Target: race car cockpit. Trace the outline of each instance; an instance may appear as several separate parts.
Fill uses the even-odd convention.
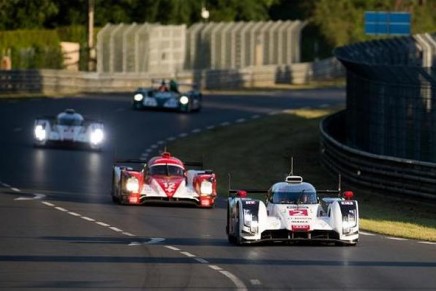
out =
[[[183,168],[180,167],[175,165],[170,165],[166,164],[164,165],[157,165],[150,167],[148,172],[150,176],[151,175],[156,175],[175,176],[182,176],[184,175],[184,171]]]
[[[270,195],[269,201],[275,204],[314,204],[318,203],[316,193],[311,191],[306,191],[302,190],[304,191],[299,191],[293,192],[289,191],[271,192]]]
[[[77,113],[72,109],[66,109],[65,111],[57,115],[57,123],[58,125],[71,126],[81,126],[83,123],[84,119],[82,115],[78,113]]]

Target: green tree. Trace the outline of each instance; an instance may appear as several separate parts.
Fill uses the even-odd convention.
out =
[[[206,7],[210,12],[210,20],[218,22],[221,21],[254,21],[269,20],[270,18],[268,14],[269,9],[273,4],[277,3],[277,0],[210,0],[208,1],[204,1]]]
[[[46,20],[53,15],[57,15],[58,11],[57,7],[52,0],[0,0],[0,30],[28,29],[37,28],[43,28]]]
[[[365,34],[364,29],[364,15],[365,11],[403,11],[412,13],[412,33],[433,32],[436,28],[436,5],[435,1],[414,0],[399,0],[393,1],[371,0],[337,0],[333,1],[329,0],[319,0],[314,2],[313,11],[311,19],[319,27],[322,34],[332,46],[340,46],[361,41],[363,41],[374,38]]]

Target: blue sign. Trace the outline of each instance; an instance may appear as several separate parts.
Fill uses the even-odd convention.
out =
[[[365,33],[372,35],[382,35],[386,34],[393,35],[410,35],[411,31],[411,14],[407,12],[370,12],[366,11],[365,14]]]

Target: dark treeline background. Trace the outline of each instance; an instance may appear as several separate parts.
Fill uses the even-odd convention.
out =
[[[364,34],[364,11],[403,11],[412,13],[412,33],[432,32],[436,31],[436,0],[93,0],[95,33],[108,23],[135,23],[185,24],[189,26],[196,22],[207,21],[217,22],[226,21],[305,20],[309,23],[303,31],[302,60],[306,61],[331,56],[332,48],[339,46],[375,38]],[[23,48],[32,47],[36,52],[46,50],[45,45],[50,44],[56,50],[56,41],[68,41],[79,42],[86,51],[86,34],[89,0],[0,0],[0,54],[12,54],[15,59],[14,66],[21,67],[39,67],[39,63],[18,65],[22,59],[17,55],[22,53]],[[209,11],[209,17],[206,21],[201,16],[202,7]],[[45,57],[40,60],[46,62]]]
[[[277,20],[309,20],[318,29],[329,44],[333,46],[342,45],[366,39],[363,29],[363,16],[365,11],[405,11],[412,12],[413,17],[413,33],[427,32],[436,30],[436,0],[95,0],[95,27],[101,27],[108,23],[141,23],[145,22],[167,24],[185,24],[190,25],[196,22],[203,21],[201,17],[201,10],[204,6],[210,13],[209,21],[244,21]],[[74,25],[86,25],[89,0],[0,0],[0,30],[55,28]]]

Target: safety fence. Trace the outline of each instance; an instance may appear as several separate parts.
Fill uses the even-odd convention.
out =
[[[330,116],[323,120],[320,125],[321,141],[321,159],[324,165],[336,173],[340,173],[344,180],[353,184],[365,187],[387,195],[405,195],[423,198],[427,199],[436,200],[436,163],[432,163],[384,156],[373,154],[347,146],[344,140],[346,137],[343,130],[343,126],[346,116],[345,110],[336,114]]]
[[[434,56],[436,56],[436,36],[429,34],[382,39],[340,47],[335,50],[335,55],[346,69],[346,110],[325,119],[321,124],[321,154],[323,163],[335,173],[340,173],[345,179],[354,184],[365,186],[388,195],[404,194],[411,196],[436,199],[436,74]]]
[[[347,109],[346,114],[348,145],[374,154],[390,156],[407,159],[436,162],[436,96],[436,71],[433,58],[436,54],[436,38],[429,34],[380,40],[356,44],[336,49],[335,55],[347,70]]]
[[[131,73],[164,72],[176,73],[185,70],[199,70],[210,69],[214,70],[229,69],[238,69],[253,66],[278,65],[287,65],[300,62],[301,31],[306,26],[306,22],[296,20],[295,21],[237,22],[218,22],[196,23],[188,28],[184,25],[163,25],[146,23],[142,24],[107,24],[97,35],[97,73]]]

